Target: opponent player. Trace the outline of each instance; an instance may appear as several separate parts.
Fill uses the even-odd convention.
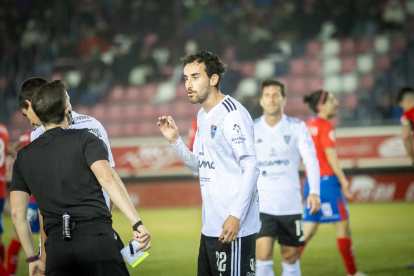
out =
[[[319,162],[321,179],[320,186],[321,209],[318,213],[311,215],[309,206],[305,208],[304,219],[304,230],[306,242],[308,241],[316,234],[319,223],[333,223],[336,230],[337,242],[338,248],[342,256],[348,275],[361,276],[366,275],[357,271],[351,237],[351,232],[348,219],[349,219],[348,209],[345,197],[350,199],[352,197],[349,183],[345,176],[343,171],[339,164],[335,147],[335,130],[332,124],[329,120],[336,116],[338,111],[338,103],[333,94],[323,90],[319,90],[304,98],[304,102],[308,104],[311,109],[316,115],[307,122],[307,125],[314,142]],[[309,198],[310,190],[309,180],[307,178],[305,182],[304,194],[305,198]]]
[[[302,218],[303,209],[302,204],[301,186],[299,176],[299,166],[301,156],[306,167],[310,184],[310,194],[307,199],[307,204],[311,209],[311,214],[318,212],[320,207],[319,190],[320,181],[319,166],[313,141],[304,121],[284,115],[284,108],[286,97],[284,84],[275,79],[268,79],[262,82],[260,104],[262,106],[264,115],[254,120],[255,144],[258,161],[261,172],[258,182],[258,186],[260,201],[260,212],[261,228],[256,237],[257,256],[256,267],[256,276],[274,276],[273,267],[273,249],[276,237],[280,245],[283,271],[283,276],[296,276],[301,274],[298,256],[299,246],[304,245]]]
[[[198,129],[196,133],[193,153],[189,150],[180,137],[176,124],[171,116],[163,116],[158,119],[158,125],[163,134],[173,146],[183,162],[191,171],[195,175],[199,175],[203,204],[202,232],[198,260],[198,276],[215,275],[219,276],[236,275],[254,275],[255,267],[255,235],[259,229],[259,206],[256,183],[259,173],[254,145],[254,132],[252,119],[246,109],[238,102],[232,98],[221,94],[219,90],[219,83],[226,70],[226,65],[221,62],[217,55],[206,51],[202,51],[197,53],[188,55],[183,58],[185,84],[190,102],[194,104],[200,103],[202,107],[198,113],[197,120]]]
[[[414,88],[408,86],[401,88],[397,96],[396,102],[403,110],[403,114],[401,117],[402,131],[402,135],[403,143],[407,152],[407,154],[410,158],[413,165],[414,165],[413,137],[414,119]],[[407,266],[408,269],[414,269],[414,263]]]
[[[3,210],[4,204],[6,197],[6,181],[7,183],[6,174],[6,158],[8,151],[9,136],[7,128],[0,122],[0,259],[0,276],[4,276],[9,275],[6,269],[3,265],[5,250],[4,245],[2,240],[3,228]]]
[[[21,244],[16,232],[15,232],[9,244],[7,252],[7,269],[8,273],[12,276],[16,274],[18,265],[19,257],[19,253],[21,246]],[[39,234],[40,230],[40,224],[39,222],[40,216],[37,205],[35,201],[33,196],[31,196],[27,214],[27,216],[31,229],[34,234]],[[32,129],[19,137],[19,139],[10,146],[13,148],[14,155],[22,148],[26,146],[30,143],[30,136]]]
[[[19,107],[21,108],[23,115],[28,118],[30,122],[35,128],[31,135],[31,141],[32,141],[39,137],[46,130],[34,112],[31,105],[31,101],[34,95],[39,89],[42,86],[49,82],[43,78],[35,77],[27,80],[22,84],[19,90]],[[115,166],[108,139],[106,132],[101,123],[94,118],[71,111],[72,120],[69,120],[69,128],[74,129],[83,129],[87,128],[100,139],[104,141],[108,149],[108,157],[111,167]],[[112,204],[107,193],[103,189],[103,194],[109,209],[111,210]],[[45,242],[46,238],[42,225],[40,225],[41,235],[41,240]],[[121,249],[123,244],[118,234],[117,233],[115,238],[118,242]],[[44,243],[41,241],[42,251],[42,260],[45,261],[44,247]],[[114,176],[119,177],[113,169]],[[40,224],[42,224],[42,219],[40,215]],[[70,111],[72,108],[70,105]]]

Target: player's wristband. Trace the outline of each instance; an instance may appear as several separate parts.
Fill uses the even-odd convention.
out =
[[[30,263],[36,261],[40,259],[40,253],[37,254],[37,255],[30,257],[26,259],[26,263]]]
[[[139,221],[133,226],[133,230],[136,231],[137,231],[137,230],[140,225],[144,225],[143,224],[141,220]]]

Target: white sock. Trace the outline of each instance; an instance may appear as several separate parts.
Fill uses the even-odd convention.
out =
[[[275,261],[271,260],[266,261],[256,260],[256,271],[255,276],[275,276],[273,269],[273,266],[274,262]]]
[[[282,276],[301,276],[301,273],[299,260],[297,260],[296,263],[293,264],[289,264],[282,262],[282,266],[283,270]]]

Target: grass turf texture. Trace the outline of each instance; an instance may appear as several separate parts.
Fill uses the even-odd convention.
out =
[[[388,203],[386,204],[353,204],[349,205],[351,216],[351,225],[358,268],[370,276],[377,275],[414,275],[414,271],[405,269],[407,264],[414,262],[414,204],[406,203]],[[149,252],[150,256],[134,269],[129,267],[131,275],[162,276],[175,276],[196,275],[197,260],[201,226],[201,208],[178,208],[174,209],[156,209],[138,210],[152,237],[152,248]],[[302,275],[346,275],[342,260],[337,249],[334,229],[331,224],[321,225],[317,234],[304,251],[301,262]],[[117,211],[113,214],[114,227],[122,237],[124,243],[130,242],[131,234],[131,227],[121,212]],[[4,216],[4,224],[6,231],[2,237],[7,246],[13,232],[10,217]],[[28,266],[25,262],[25,255],[21,251],[18,275],[28,275]],[[274,269],[276,275],[281,275],[279,247],[276,244],[274,257],[275,263]]]

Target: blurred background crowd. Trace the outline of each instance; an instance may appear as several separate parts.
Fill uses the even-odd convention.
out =
[[[311,114],[302,104],[303,95],[322,88],[334,93],[340,101],[340,118],[335,123],[340,126],[397,124],[401,111],[394,103],[395,94],[401,86],[414,84],[414,0],[293,0],[159,0],[155,1],[133,0],[103,0],[99,1],[81,0],[3,0],[0,9],[0,121],[6,122],[13,140],[30,128],[16,106],[19,85],[29,77],[38,76],[51,80],[62,79],[67,83],[73,109],[79,113],[93,116],[102,122],[111,137],[159,135],[154,119],[162,113],[175,116],[179,127],[188,129],[199,108],[189,106],[183,81],[180,58],[187,53],[203,50],[214,52],[230,66],[221,83],[222,93],[231,95],[244,103],[254,118],[262,115],[257,96],[260,81],[271,76],[282,79],[288,88],[286,114],[305,119]]]

